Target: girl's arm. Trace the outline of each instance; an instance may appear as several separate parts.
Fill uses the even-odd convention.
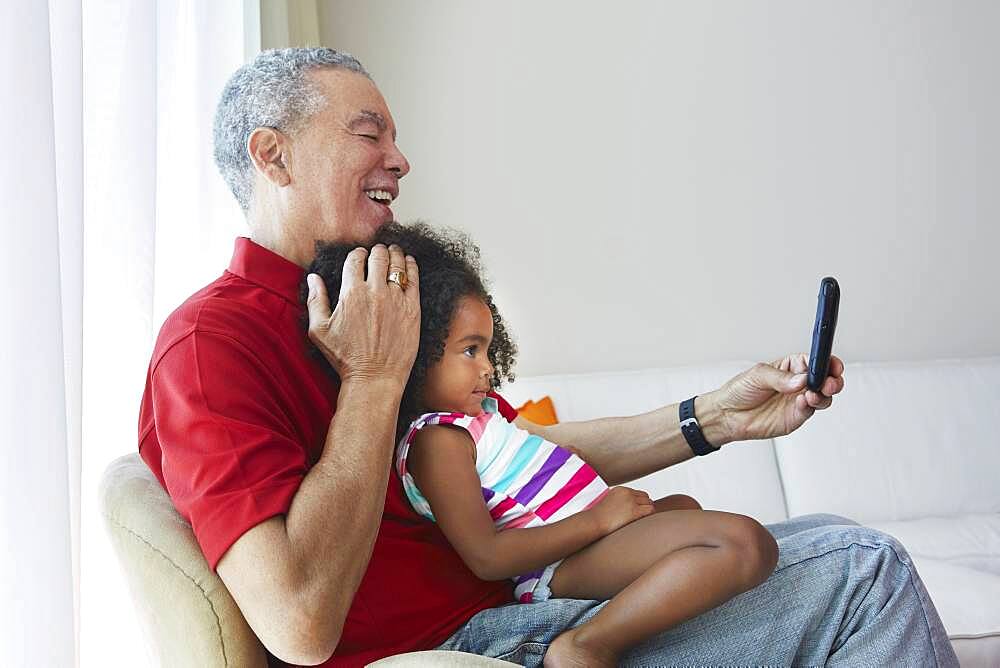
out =
[[[467,433],[454,427],[434,425],[419,430],[408,456],[408,469],[432,509],[435,518],[442,531],[473,573],[482,580],[500,580],[537,570],[578,551],[627,522],[620,521],[627,515],[634,514],[628,521],[648,513],[642,499],[643,493],[621,488],[607,504],[604,500],[592,508],[546,526],[503,531],[497,531],[484,501],[479,477],[475,469],[475,445]],[[626,494],[636,500],[625,499]]]

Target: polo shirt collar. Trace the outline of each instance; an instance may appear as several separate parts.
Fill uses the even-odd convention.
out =
[[[301,267],[246,237],[237,237],[234,250],[229,268],[229,272],[246,280],[278,294],[294,304],[299,305],[299,287],[306,272]]]

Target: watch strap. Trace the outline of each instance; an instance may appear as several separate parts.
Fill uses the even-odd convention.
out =
[[[717,451],[719,448],[711,446],[705,438],[700,426],[695,415],[694,402],[697,396],[689,399],[681,403],[679,408],[680,428],[687,442],[696,455],[703,456]]]

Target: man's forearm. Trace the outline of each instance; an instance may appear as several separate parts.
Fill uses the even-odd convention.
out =
[[[680,429],[679,408],[676,403],[647,413],[628,417],[605,418],[582,422],[559,423],[545,428],[544,437],[558,444],[570,446],[579,450],[583,458],[611,485],[622,484],[689,459],[694,455]],[[696,398],[695,412],[706,439],[714,446],[726,444],[726,432],[711,395],[707,394]]]
[[[298,592],[305,606],[320,615],[328,615],[337,628],[341,626],[369,562],[382,515],[388,476],[391,466],[395,433],[401,390],[398,385],[375,382],[345,382],[340,388],[336,413],[331,421],[322,455],[305,477],[290,507],[285,524],[290,547],[298,573]]]

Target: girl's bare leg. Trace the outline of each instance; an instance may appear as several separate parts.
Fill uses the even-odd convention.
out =
[[[545,666],[614,666],[624,649],[713,608],[767,579],[777,563],[777,545],[770,533],[752,518],[725,512],[663,508],[672,512],[658,512],[633,522],[565,559],[558,567],[549,586],[554,596],[585,599],[611,599],[597,615],[581,626],[564,632],[550,646],[544,658]]]
[[[653,504],[656,512],[662,512],[672,510],[701,510],[702,507],[698,501],[688,495],[682,494],[673,494],[654,501]]]

